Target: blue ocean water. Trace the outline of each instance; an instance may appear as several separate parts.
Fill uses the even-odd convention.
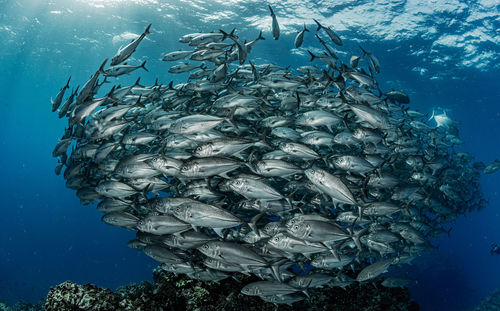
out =
[[[382,90],[401,89],[410,95],[412,108],[425,113],[445,109],[450,117],[460,122],[460,136],[465,143],[457,149],[470,152],[478,161],[489,163],[500,156],[500,18],[498,1],[334,1],[269,1],[278,16],[282,32],[279,41],[273,41],[270,31],[271,19],[265,1],[208,1],[100,0],[78,1],[0,0],[0,92],[0,114],[2,122],[0,133],[1,192],[0,243],[0,299],[12,304],[20,299],[34,302],[45,296],[49,288],[67,280],[114,288],[128,283],[151,279],[151,271],[157,264],[143,253],[127,248],[126,243],[135,233],[103,224],[94,206],[81,206],[73,190],[65,188],[64,179],[53,172],[57,160],[51,157],[52,150],[67,124],[50,111],[50,100],[72,75],[72,87],[87,80],[105,58],[113,56],[118,48],[140,34],[149,23],[153,23],[152,32],[133,55],[135,62],[146,60],[149,72],[142,71],[118,79],[119,83],[130,84],[140,75],[144,84],[151,85],[157,77],[163,83],[185,81],[186,75],[174,76],[166,72],[170,65],[161,61],[162,54],[184,47],[176,40],[182,35],[193,32],[237,29],[241,38],[255,39],[261,29],[267,40],[257,43],[250,56],[254,62],[298,66],[310,63],[305,49],[316,51],[320,47],[311,33],[306,33],[303,49],[293,49],[293,39],[304,23],[314,30],[312,17],[334,27],[345,43],[340,56],[347,60],[351,53],[360,53],[358,44],[373,52],[379,59],[382,67],[378,80]],[[499,192],[500,173],[481,176],[482,192],[491,201],[487,209],[458,218],[450,236],[433,240],[439,249],[416,260],[407,273],[419,282],[411,286],[412,296],[424,310],[467,310],[500,285],[500,256],[490,256],[490,243],[500,242]]]

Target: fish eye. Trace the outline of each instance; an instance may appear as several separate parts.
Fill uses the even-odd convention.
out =
[[[299,227],[300,226],[296,225],[293,227],[293,231],[294,229],[295,231],[299,229]]]

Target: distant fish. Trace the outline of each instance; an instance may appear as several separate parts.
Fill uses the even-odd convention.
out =
[[[428,120],[434,120],[436,123],[436,127],[442,127],[446,129],[451,129],[457,126],[458,122],[453,120],[449,118],[445,110],[443,110],[442,114],[436,114],[434,108],[431,115]]]
[[[497,159],[491,163],[484,168],[484,173],[487,174],[491,174],[496,172],[500,170],[500,161]]]
[[[371,53],[366,51],[360,46],[359,46],[363,53],[364,53],[363,57],[364,57],[368,56],[373,67],[377,73],[380,73],[380,64],[377,58]]]
[[[317,25],[317,31],[323,29],[334,43],[340,46],[344,45],[343,44],[341,39],[330,27],[326,27],[322,25],[315,19],[313,19]]]
[[[306,27],[305,23],[304,26],[302,30],[298,32],[297,36],[295,37],[294,44],[296,48],[298,48],[302,45],[304,37],[304,33],[309,31]]]
[[[147,34],[150,34],[150,30],[151,24],[149,24],[144,32],[137,38],[124,47],[120,47],[116,55],[112,58],[111,62],[111,66],[114,66],[119,64],[123,62],[131,56],[132,54],[136,49],[140,42],[144,39]]]
[[[56,96],[54,100],[51,100],[52,106],[52,112],[55,112],[59,107],[61,103],[64,96],[65,91],[69,88],[69,83],[71,79],[71,75],[68,80],[66,85],[62,88],[60,90]]]
[[[269,4],[268,6],[271,14],[272,20],[272,34],[274,39],[277,41],[280,35],[280,31],[279,26],[276,15],[275,15],[271,6]]]

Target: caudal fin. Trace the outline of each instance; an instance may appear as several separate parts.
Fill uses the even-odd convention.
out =
[[[307,50],[307,51],[311,56],[310,62],[313,62],[314,60],[317,56],[314,55],[311,51]]]
[[[265,39],[262,35],[262,31],[260,31],[258,38],[255,40],[265,40]]]
[[[104,73],[104,67],[108,60],[108,59],[107,57],[101,65],[98,71],[101,73]]]
[[[146,34],[150,34],[151,32],[150,33],[150,28],[152,24],[149,24],[144,33]]]
[[[67,82],[67,83],[64,88],[66,89],[69,88],[69,84],[71,79],[71,76],[70,76]]]
[[[222,40],[220,41],[224,41],[227,37],[231,36],[230,35],[221,29],[219,29],[219,33],[220,31],[223,35]]]
[[[313,19],[314,21],[317,25],[317,30],[315,31],[319,31],[322,27],[322,25],[315,19]]]
[[[275,15],[271,6],[269,5],[268,5],[271,15],[271,16]]]
[[[144,61],[141,65],[140,67],[144,69],[145,71],[149,72],[149,70],[145,67],[146,61]]]
[[[368,54],[366,50],[364,50],[359,44],[359,48],[362,50],[363,54],[364,52],[363,57],[366,57]]]

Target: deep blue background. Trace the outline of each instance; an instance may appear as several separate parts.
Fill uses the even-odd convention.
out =
[[[57,160],[51,157],[52,149],[64,130],[65,122],[50,112],[50,100],[72,74],[72,87],[83,84],[105,58],[113,56],[119,46],[131,39],[119,41],[115,36],[128,32],[139,35],[150,22],[153,32],[134,55],[136,62],[147,60],[150,71],[120,78],[119,83],[128,84],[140,74],[144,84],[152,84],[157,76],[165,84],[172,80],[182,82],[186,75],[172,77],[167,72],[170,65],[159,60],[163,53],[185,47],[176,40],[185,33],[237,28],[241,38],[254,39],[262,28],[267,40],[257,44],[249,57],[257,63],[272,62],[285,66],[297,66],[309,63],[304,50],[291,50],[295,33],[305,21],[311,30],[315,29],[307,9],[325,19],[335,14],[335,9],[349,9],[353,4],[330,8],[323,4],[289,1],[289,5],[275,5],[275,11],[282,26],[282,35],[278,41],[271,40],[270,21],[265,3],[261,1],[225,4],[194,2],[172,2],[168,5],[160,5],[148,0],[141,6],[133,2],[113,1],[90,1],[90,5],[82,2],[4,1],[0,0],[0,114],[1,118],[0,137],[0,299],[13,303],[20,299],[34,302],[46,295],[48,288],[66,280],[82,283],[90,282],[113,289],[126,283],[151,279],[151,270],[157,264],[143,254],[127,248],[126,242],[134,236],[134,232],[100,223],[101,214],[92,206],[81,206],[73,191],[65,188],[63,178],[52,173]],[[498,40],[479,35],[479,40],[467,39],[462,47],[435,45],[441,34],[456,28],[459,37],[476,24],[467,18],[478,4],[467,1],[466,8],[453,13],[430,7],[429,20],[422,23],[420,14],[409,14],[408,27],[417,24],[407,32],[396,31],[389,37],[391,27],[398,27],[395,21],[384,26],[387,32],[376,38],[374,30],[364,24],[373,25],[373,20],[362,15],[346,14],[345,20],[335,24],[344,41],[341,57],[346,61],[351,52],[359,55],[358,42],[378,56],[382,67],[379,82],[383,90],[402,89],[411,95],[411,108],[427,113],[436,107],[446,108],[450,117],[460,121],[460,134],[465,144],[458,149],[469,152],[477,159],[488,163],[500,157],[500,75]],[[492,290],[500,286],[500,256],[489,256],[489,244],[500,241],[499,193],[500,173],[481,177],[482,190],[491,203],[485,210],[459,218],[450,236],[435,240],[440,249],[417,260],[407,273],[419,282],[412,286],[412,297],[421,304],[423,310],[463,310],[475,305]],[[487,15],[477,22],[477,27],[498,28],[498,4]],[[319,48],[311,33],[306,33],[304,46]],[[412,4],[401,0],[401,7],[387,7],[387,11],[407,10]],[[445,20],[456,18],[455,24],[436,21],[436,16]],[[384,6],[378,5],[381,14],[387,14]]]

